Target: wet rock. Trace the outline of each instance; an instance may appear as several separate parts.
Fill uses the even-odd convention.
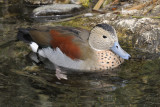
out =
[[[138,14],[142,11],[138,10],[126,10],[122,9],[121,14],[124,15],[133,15]]]
[[[71,3],[76,4],[81,4],[81,0],[70,0]]]
[[[156,15],[160,13],[160,5],[156,5],[158,6],[155,6],[151,13],[152,15]]]
[[[145,3],[149,1],[152,1],[150,0],[135,0],[135,2],[140,3]]]
[[[61,19],[73,16],[78,14],[84,9],[81,5],[75,4],[54,4],[52,5],[47,5],[39,7],[33,10],[33,18],[51,18],[53,20]]]
[[[156,20],[149,18],[136,19],[134,18],[135,19],[130,19],[124,20],[126,19],[120,20],[118,20],[120,21],[116,23],[116,26],[118,26],[122,28],[122,29],[126,29],[130,32],[132,36],[132,40],[133,46],[137,49],[139,49],[144,52],[155,53],[159,53],[160,51],[160,29],[158,20]]]
[[[112,15],[111,13],[107,13],[105,16],[105,20],[106,19],[104,22],[108,23],[114,26],[118,31],[123,32],[125,31],[129,37],[131,37],[132,44],[134,48],[138,49],[144,52],[155,53],[159,53],[160,51],[160,24],[158,19],[146,18],[136,19],[138,18],[127,18],[123,19],[117,16],[117,18],[116,19],[116,15]],[[113,19],[115,20],[112,20]]]
[[[132,42],[132,46],[135,48],[144,52],[155,53],[160,53],[160,26],[159,19],[156,19],[160,12],[160,5],[158,4],[153,7],[153,5],[146,6],[145,8],[138,10],[126,10],[122,8],[122,10],[118,11],[121,16],[122,14],[122,17],[117,15],[118,14],[113,14],[113,12],[107,13],[105,16],[106,21],[103,21],[112,25],[119,31],[124,33],[124,32],[129,36],[126,38]],[[148,2],[147,0],[141,0],[140,3],[143,3]]]
[[[107,13],[107,15],[106,13],[104,17],[108,19],[106,20],[116,20],[117,16],[116,14],[111,13]]]
[[[86,17],[92,17],[94,15],[91,13],[87,13],[83,15]]]
[[[24,0],[27,4],[34,5],[45,5],[49,4],[60,3],[67,4],[71,2],[72,3],[76,4],[80,4],[80,0]]]
[[[48,16],[54,15],[58,15],[72,13],[79,11],[83,8],[82,7],[81,5],[73,4],[55,4],[51,5],[48,5],[39,7],[33,10],[33,14],[35,17],[42,16],[47,16],[50,15]]]
[[[53,4],[54,0],[24,0],[26,3],[34,5],[40,5],[49,4]]]

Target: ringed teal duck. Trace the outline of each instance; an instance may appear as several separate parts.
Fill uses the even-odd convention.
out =
[[[92,71],[96,70],[99,71],[103,70],[110,69],[117,67],[125,60],[123,59],[129,59],[130,57],[131,56],[120,47],[115,29],[111,26],[107,24],[98,24],[89,32],[89,31],[84,29],[71,27],[61,27],[63,26],[49,27],[26,28],[19,28],[18,34],[17,36],[19,40],[23,40],[25,42],[29,43],[31,48],[33,52],[37,53],[40,56],[49,59],[54,65],[72,69],[79,70],[87,70]]]

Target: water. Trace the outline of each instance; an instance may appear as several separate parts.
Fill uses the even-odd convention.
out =
[[[150,55],[146,53],[141,53],[136,51],[132,48],[126,48],[126,50],[132,55],[132,59],[122,64],[117,73],[106,74],[82,73],[75,74],[70,73],[68,76],[68,80],[59,80],[54,76],[54,71],[46,69],[42,66],[36,67],[30,60],[27,55],[30,51],[27,45],[21,42],[14,41],[16,37],[17,28],[22,27],[34,26],[36,24],[40,25],[49,24],[49,23],[45,23],[35,22],[31,19],[29,17],[30,8],[27,8],[18,1],[14,1],[0,0],[0,19],[0,96],[0,107],[116,107],[114,106],[121,107],[156,107],[160,106],[160,90],[159,92],[160,84],[160,58],[155,55]],[[52,24],[58,24],[56,23],[50,23]],[[125,49],[125,44],[123,46]]]

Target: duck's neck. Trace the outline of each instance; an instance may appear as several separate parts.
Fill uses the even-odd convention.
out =
[[[97,58],[97,62],[96,60],[97,64],[95,65],[93,66],[95,67],[90,68],[94,70],[99,70],[110,69],[114,68],[118,66],[122,63],[123,63],[124,60],[117,55],[111,51],[107,50],[97,50],[99,51],[95,50],[94,51],[94,52]]]

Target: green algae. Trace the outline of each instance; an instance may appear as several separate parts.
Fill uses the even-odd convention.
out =
[[[80,0],[80,3],[85,7],[89,7],[90,3],[90,0]]]
[[[86,23],[87,22],[89,22],[89,18],[76,18],[76,19],[68,21],[58,23],[61,24],[63,26],[67,26],[78,27],[83,28],[89,30],[90,30],[92,26]]]

